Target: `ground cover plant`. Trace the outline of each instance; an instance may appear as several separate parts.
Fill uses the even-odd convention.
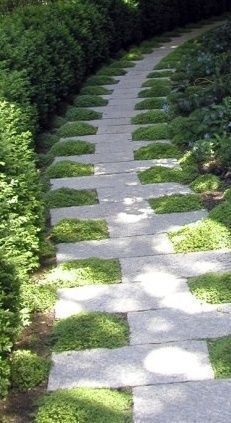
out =
[[[231,272],[225,273],[208,273],[197,277],[191,278],[188,281],[189,287],[192,293],[199,299],[208,303],[214,304],[225,303],[231,303]]]
[[[229,378],[231,375],[231,362],[230,358],[231,350],[231,338],[229,335],[228,337],[224,337],[216,340],[210,341],[208,343],[209,353],[210,359],[215,375],[216,378]]]
[[[60,137],[68,137],[77,136],[92,135],[96,134],[97,130],[97,128],[87,123],[79,122],[75,122],[69,123],[69,122],[57,129],[57,135]]]
[[[63,219],[51,229],[51,237],[54,242],[75,242],[87,240],[98,240],[108,238],[108,230],[107,225],[105,220],[90,220],[68,219]]]
[[[202,174],[204,175],[199,175],[191,184],[191,188],[196,192],[201,193],[211,191],[215,191],[219,190],[222,186],[222,182],[220,178],[218,176],[211,174]]]
[[[134,159],[137,160],[147,160],[158,159],[177,158],[181,157],[182,154],[180,150],[175,146],[171,144],[169,144],[154,142],[156,143],[151,143],[150,145],[143,147],[142,147],[134,152]]]
[[[74,162],[69,160],[64,160],[55,163],[48,167],[46,171],[46,175],[50,178],[60,178],[69,177],[88,176],[94,174],[94,168],[91,164],[77,163]]]
[[[185,194],[187,195],[179,194],[169,195],[157,198],[150,199],[149,202],[151,206],[157,214],[167,213],[180,212],[186,212],[200,210],[203,206],[202,200],[199,195],[195,194]]]
[[[98,200],[97,192],[94,190],[77,190],[69,188],[62,188],[55,190],[51,190],[45,193],[45,201],[47,208],[51,209],[52,208],[79,206],[97,204]]]
[[[164,97],[152,97],[154,98],[150,98],[144,99],[144,100],[137,103],[135,107],[136,110],[145,110],[160,109],[164,108],[167,103],[166,98]]]
[[[168,118],[168,117],[167,113],[163,110],[153,110],[151,111],[139,114],[132,118],[131,122],[133,123],[131,124],[137,124],[162,123],[167,122]]]
[[[166,139],[168,138],[168,125],[164,123],[160,123],[151,126],[141,127],[135,130],[132,134],[132,140],[135,141],[143,140],[150,141],[154,141]]]
[[[77,107],[100,107],[105,106],[108,104],[108,100],[104,99],[99,96],[91,95],[83,95],[81,96],[77,96],[75,100],[74,101],[74,105]]]
[[[72,106],[68,107],[66,114],[65,115],[65,116],[67,120],[72,121],[78,120],[83,121],[96,120],[101,119],[102,115],[102,113],[89,109],[83,109]]]
[[[49,154],[53,156],[63,156],[76,155],[89,154],[93,154],[95,151],[95,145],[91,143],[84,141],[77,141],[79,140],[74,141],[70,140],[70,141],[61,142],[57,143],[50,149]]]
[[[96,86],[88,85],[90,86],[86,85],[81,89],[80,94],[81,95],[91,95],[98,96],[109,95],[113,92],[112,91],[104,87],[98,85]]]

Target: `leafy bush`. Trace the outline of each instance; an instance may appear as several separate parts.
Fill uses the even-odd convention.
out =
[[[45,380],[48,375],[50,364],[48,360],[28,350],[18,350],[13,353],[11,359],[11,384],[19,390],[24,391],[33,388],[41,383]]]

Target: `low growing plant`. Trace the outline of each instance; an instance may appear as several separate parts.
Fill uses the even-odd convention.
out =
[[[51,229],[51,237],[55,243],[60,242],[60,243],[71,242],[76,242],[88,240],[99,240],[103,239],[108,238],[108,228],[105,220],[90,220],[68,219],[63,219]]]

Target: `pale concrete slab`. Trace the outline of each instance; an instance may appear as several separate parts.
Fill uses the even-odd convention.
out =
[[[134,423],[166,423],[170,422],[175,423],[230,423],[231,407],[230,399],[231,385],[231,379],[225,380],[214,380],[198,382],[176,383],[165,385],[139,387],[133,388],[134,410]]]
[[[91,164],[102,166],[108,163],[114,163],[121,162],[126,161],[124,162],[131,161],[133,158],[133,149],[129,148],[126,148],[126,150],[117,152],[116,151],[112,152],[109,152],[105,149],[104,153],[100,154],[89,154],[77,156],[68,156],[68,160],[75,161],[73,162]],[[67,156],[59,156],[55,158],[54,163],[60,161],[67,160]],[[99,166],[95,166],[95,171],[98,167]],[[106,174],[106,172],[104,173],[102,172],[101,174]]]
[[[117,388],[121,387],[147,385],[161,383],[166,383],[181,382],[213,379],[214,375],[208,357],[208,352],[206,342],[196,341],[191,342],[173,343],[165,344],[158,346],[147,345],[137,346],[130,346],[111,350],[107,349],[95,349],[76,352],[72,351],[52,355],[53,366],[49,377],[48,390],[53,391],[60,389],[79,387]]]
[[[51,189],[65,188],[84,189],[92,189],[106,187],[115,187],[128,186],[132,185],[135,186],[140,183],[136,174],[136,173],[124,174],[120,174],[104,175],[81,176],[83,177],[71,177],[51,179]]]
[[[186,280],[180,279],[173,282],[170,278],[167,285],[165,285],[165,289],[159,288],[158,284],[141,283],[133,284],[94,285],[74,288],[66,288],[58,290],[58,300],[55,307],[55,315],[57,319],[62,319],[78,313],[85,312],[98,311],[112,313],[124,313],[158,309],[174,305],[177,307],[178,302],[183,299],[195,309],[197,305],[197,310],[202,308],[189,292]],[[133,337],[137,329],[133,321],[139,318],[139,314],[131,313],[128,318],[132,328],[131,337],[133,344],[140,344],[139,339],[133,341]],[[150,340],[154,337],[151,335]],[[146,324],[145,320],[144,329]]]
[[[108,124],[104,121],[103,120],[101,124],[98,128],[98,130],[97,134],[99,135],[104,134],[108,134],[109,136],[112,134],[127,134],[131,133],[140,127],[140,125],[134,125],[130,124],[126,125],[110,125]],[[144,126],[150,126],[148,125],[141,125]]]
[[[216,338],[231,335],[231,315],[217,312],[210,309],[206,310],[199,306],[190,308],[190,304],[187,304],[187,308],[183,307],[184,295],[182,295],[182,300],[173,301],[172,309],[152,310],[129,313],[128,319],[130,330],[130,341],[132,345],[151,343],[162,343],[198,339]]]
[[[220,272],[231,271],[231,251],[225,250],[221,251],[201,252],[173,254],[149,257],[121,258],[120,263],[121,263],[123,278],[123,282],[141,282],[148,281],[151,283],[161,276],[163,279],[171,277],[190,277],[199,275],[210,272]]]
[[[172,168],[177,167],[178,163],[176,159],[159,159],[157,160],[133,160],[125,162],[107,163],[99,163],[99,164],[95,166],[95,173],[96,175],[107,174],[124,173],[137,172],[145,170],[153,166],[160,166]]]
[[[79,136],[70,137],[62,138],[61,137],[60,142],[73,141],[80,140],[89,142],[97,144],[103,142],[112,143],[110,142],[115,143],[119,141],[123,141],[123,142],[127,141],[132,140],[132,136],[129,131],[128,133],[124,134],[110,134],[110,136],[107,134],[102,134]]]
[[[91,257],[108,258],[113,258],[136,257],[157,255],[164,254],[173,253],[173,248],[166,234],[158,234],[156,235],[137,236],[129,237],[108,239],[97,241],[88,241],[73,243],[67,243],[57,244],[57,262],[68,261],[78,259],[83,259]]]

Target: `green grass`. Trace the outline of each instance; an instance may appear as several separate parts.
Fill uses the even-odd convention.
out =
[[[97,112],[93,110],[87,109],[78,108],[73,106],[70,106],[67,111],[66,114],[66,119],[70,121],[80,120],[81,121],[97,120],[102,118],[102,113]]]
[[[209,273],[196,277],[190,278],[188,281],[189,287],[192,293],[199,299],[208,303],[212,304],[227,303],[231,303],[231,271],[226,273]]]
[[[70,123],[68,122],[57,130],[57,135],[61,137],[83,136],[86,135],[92,135],[96,134],[97,130],[97,128],[87,123],[81,122],[72,122]]]
[[[148,78],[154,78],[169,77],[173,77],[171,76],[175,73],[174,72],[170,70],[167,70],[163,71],[154,71],[150,73],[147,77]]]
[[[153,110],[143,113],[139,114],[133,117],[131,121],[132,121],[132,124],[141,124],[162,123],[167,122],[168,118],[168,116],[166,112],[162,110]]]
[[[60,189],[48,191],[45,195],[45,203],[47,208],[55,208],[66,207],[79,206],[97,204],[98,200],[97,192],[94,190],[77,190],[69,188],[60,188]]]
[[[192,180],[194,176],[192,172],[191,174],[186,170],[178,168],[173,168],[173,169],[161,166],[155,166],[141,172],[140,171],[138,175],[140,180],[142,184],[158,183],[173,182],[186,184],[188,183]]]
[[[74,101],[75,106],[78,107],[100,107],[105,106],[108,104],[108,100],[102,98],[98,96],[89,95],[86,95],[82,96],[78,96]]]
[[[152,141],[160,140],[169,138],[168,137],[168,126],[167,124],[159,123],[161,124],[156,124],[151,126],[145,127],[141,127],[134,131],[132,135],[132,140],[135,141],[141,140]]]
[[[151,87],[152,89],[157,91],[156,97],[157,96],[161,96],[166,95],[168,94],[162,94],[162,92],[169,92],[169,88],[171,88],[171,83],[169,79],[164,79],[158,78],[160,79],[149,79],[144,82],[142,86],[143,87]]]
[[[63,161],[61,161],[51,165],[47,169],[46,173],[49,178],[56,178],[71,177],[84,176],[88,176],[94,174],[94,167],[90,164],[77,163],[67,160]]]
[[[166,98],[164,97],[155,97],[153,98],[148,98],[140,102],[135,105],[135,110],[147,110],[158,109],[162,109],[167,103]]]
[[[157,214],[169,213],[178,212],[184,212],[195,211],[201,209],[203,205],[199,195],[193,194],[189,194],[185,195],[181,194],[177,194],[173,195],[167,195],[162,197],[156,198],[149,200],[151,206]]]
[[[81,89],[80,94],[81,95],[97,95],[95,96],[102,95],[108,95],[112,93],[112,91],[102,86],[97,86],[87,85]]]
[[[201,251],[216,250],[228,248],[231,248],[231,202],[226,201],[216,207],[209,213],[208,218],[205,219],[192,225],[187,225],[175,232],[170,232],[169,236],[175,248],[176,252],[188,252]]]
[[[119,81],[111,77],[107,76],[98,76],[94,75],[89,78],[88,77],[87,83],[88,87],[90,85],[96,86],[97,85],[101,86],[102,85],[113,85],[118,83]]]
[[[218,176],[211,174],[204,174],[206,175],[201,175],[196,178],[191,184],[191,188],[196,192],[200,193],[218,190],[222,185],[220,178]]]
[[[112,76],[110,77],[117,76],[121,76],[126,74],[128,72],[122,68],[118,67],[119,68],[110,67],[106,67],[106,66],[101,69],[100,70],[97,74],[97,75],[102,76],[100,75]]]
[[[123,58],[122,59],[112,62],[109,66],[109,68],[130,68],[135,66],[135,62],[134,64],[131,60],[127,60]]]
[[[209,353],[210,359],[215,375],[216,378],[230,378],[231,376],[231,336],[227,336],[216,340],[210,341],[208,343]]]
[[[38,410],[35,419],[35,423],[120,423],[132,423],[132,396],[129,392],[104,389],[92,389],[83,388],[79,389],[74,389],[62,390],[47,394],[40,400]]]
[[[129,328],[126,320],[120,316],[106,313],[93,312],[91,313],[83,313],[75,315],[55,323],[51,337],[52,350],[56,352],[75,350],[81,350],[97,348],[118,348],[129,344]]]
[[[176,146],[169,144],[155,143],[153,143],[147,146],[143,147],[142,147],[134,152],[134,159],[137,160],[149,160],[156,159],[179,158],[181,155],[181,153]]]
[[[89,154],[93,154],[95,151],[95,146],[94,144],[83,141],[74,140],[72,141],[68,141],[56,143],[51,149],[50,152],[53,156],[65,156],[76,155]]]
[[[124,61],[125,60],[132,61],[142,60],[143,59],[143,55],[141,49],[138,47],[134,47],[136,48],[130,49],[130,51],[123,56]]]
[[[108,238],[108,229],[107,224],[105,220],[91,220],[69,219],[63,219],[51,229],[51,237],[54,242],[77,242],[89,240],[99,240],[103,239]]]

